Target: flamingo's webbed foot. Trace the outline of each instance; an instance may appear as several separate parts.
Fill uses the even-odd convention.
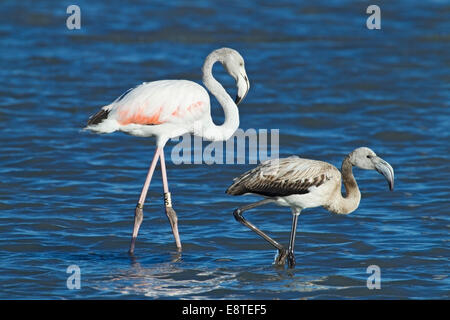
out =
[[[134,252],[135,244],[140,226],[143,220],[143,207],[144,206],[139,203],[138,203],[135,210],[134,226],[133,231],[130,248],[129,250],[129,254],[133,254]]]
[[[283,248],[284,249],[279,250],[274,262],[275,265],[281,266],[285,265],[286,259],[288,255],[288,251],[287,250]]]
[[[288,253],[287,258],[288,262],[288,266],[289,268],[293,268],[294,267],[296,263],[294,254],[292,251]]]
[[[166,193],[168,194],[165,194],[165,201],[166,205],[165,208],[166,214],[169,220],[172,230],[177,248],[178,251],[181,251],[182,248],[178,230],[178,220],[177,215],[171,204],[170,199],[170,193]],[[169,202],[167,202],[167,197],[169,200]]]

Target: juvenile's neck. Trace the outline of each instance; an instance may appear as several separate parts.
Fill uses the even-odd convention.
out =
[[[361,194],[356,181],[353,175],[352,170],[353,165],[351,163],[350,158],[351,157],[347,156],[342,163],[341,171],[343,183],[345,188],[345,196],[342,196],[341,190],[338,190],[337,199],[332,207],[332,211],[339,214],[348,214],[354,211],[358,208],[361,198]]]

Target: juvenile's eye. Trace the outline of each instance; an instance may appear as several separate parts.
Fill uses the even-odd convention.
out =
[[[373,157],[371,155],[367,155],[367,158],[370,159]]]

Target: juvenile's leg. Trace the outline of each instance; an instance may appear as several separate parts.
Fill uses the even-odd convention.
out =
[[[271,199],[265,199],[239,208],[234,211],[234,215],[235,219],[259,235],[267,241],[276,248],[277,248],[279,253],[274,262],[278,265],[284,265],[286,257],[288,252],[282,245],[273,239],[250,222],[243,217],[243,212],[248,210],[274,201]]]

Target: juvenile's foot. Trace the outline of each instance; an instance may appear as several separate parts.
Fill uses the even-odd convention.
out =
[[[294,254],[293,252],[289,252],[287,256],[288,263],[288,267],[291,268],[293,268],[294,267],[296,263]]]
[[[284,265],[288,254],[288,251],[285,249],[281,249],[283,250],[279,250],[277,257],[275,259],[275,264],[278,265]]]

